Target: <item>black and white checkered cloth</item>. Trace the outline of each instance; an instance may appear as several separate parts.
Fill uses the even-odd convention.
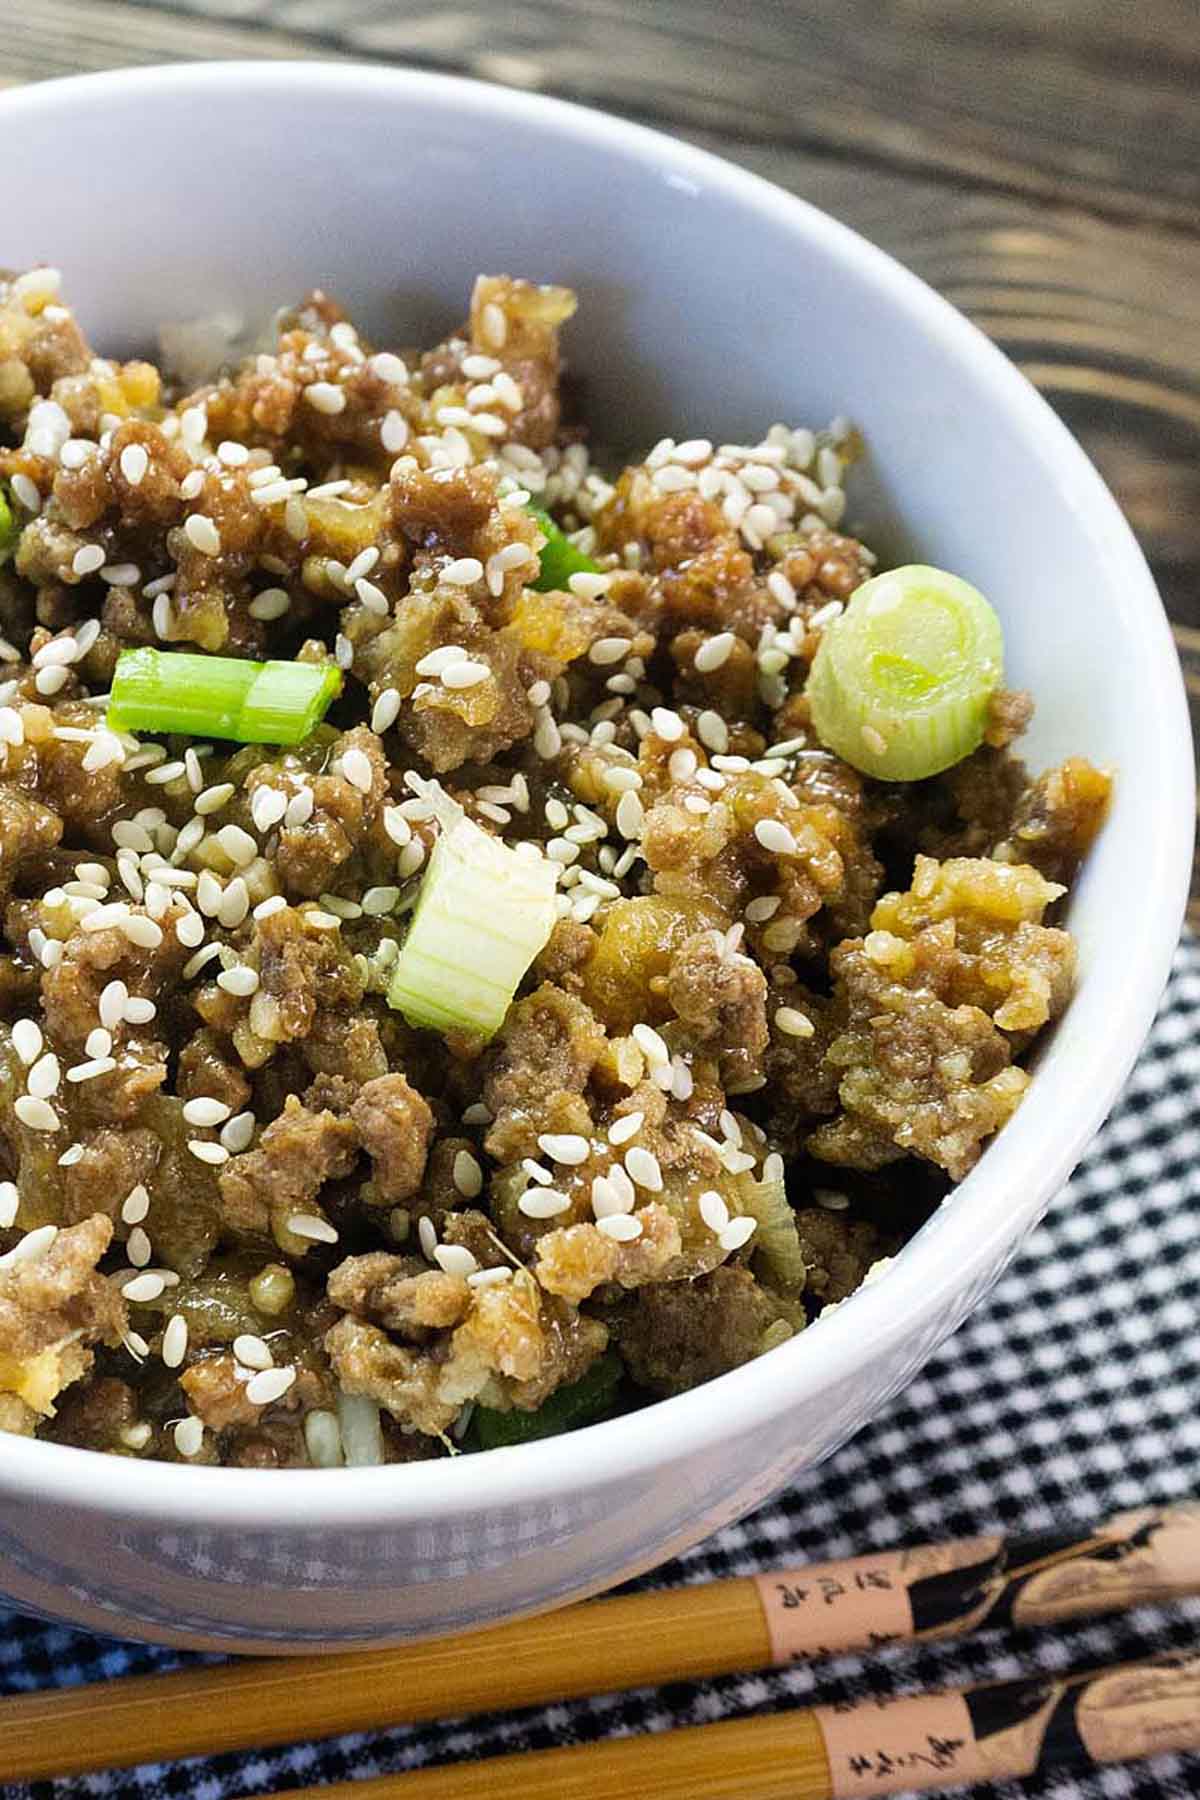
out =
[[[1200,1492],[1200,942],[1184,940],[1155,1030],[1118,1107],[1044,1225],[995,1291],[885,1416],[776,1502],[650,1578],[647,1585],[708,1580],[807,1559],[830,1559],[877,1546],[996,1530],[1023,1533]],[[1200,1601],[1002,1639],[993,1634],[907,1652],[687,1685],[507,1715],[345,1737],[324,1743],[3,1790],[4,1800],[218,1800],[453,1761],[705,1722],[728,1716],[879,1692],[941,1687],[1130,1658],[1200,1642]],[[176,1667],[184,1657],[50,1626],[0,1610],[0,1694]],[[1200,1755],[1105,1771],[1086,1782],[1067,1776],[980,1790],[993,1800],[1198,1800]]]

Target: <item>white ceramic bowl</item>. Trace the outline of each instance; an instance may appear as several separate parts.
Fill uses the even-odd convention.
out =
[[[876,1283],[784,1347],[700,1390],[573,1436],[471,1459],[353,1472],[256,1472],[141,1464],[9,1437],[0,1440],[0,1594],[24,1608],[109,1631],[182,1645],[268,1651],[387,1642],[465,1628],[593,1593],[677,1553],[761,1502],[844,1440],[896,1394],[988,1288],[1070,1171],[1123,1081],[1151,1021],[1177,936],[1191,856],[1191,752],[1180,678],[1160,604],[1138,548],[1097,474],[1042,400],[984,338],[909,273],[825,215],[712,157],[618,120],[527,95],[417,73],[350,66],[239,64],[115,73],[22,90],[0,101],[0,164],[38,173],[4,187],[0,263],[56,262],[96,343],[125,351],[152,343],[157,323],[226,307],[255,317],[321,282],[388,342],[456,323],[475,272],[504,270],[578,287],[583,303],[570,337],[571,361],[587,375],[592,416],[608,439],[646,445],[662,432],[741,439],[776,419],[822,422],[843,411],[864,427],[873,463],[852,507],[870,534],[965,574],[993,598],[1005,622],[1011,679],[1039,696],[1029,755],[1039,765],[1078,751],[1119,770],[1114,812],[1071,903],[1083,970],[1076,999],[1043,1054],[1023,1108],[956,1194]]]

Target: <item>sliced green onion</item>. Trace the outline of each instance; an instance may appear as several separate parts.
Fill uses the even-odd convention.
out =
[[[578,1381],[559,1389],[534,1412],[503,1411],[481,1406],[477,1407],[471,1421],[470,1436],[481,1450],[509,1446],[559,1434],[596,1422],[613,1410],[623,1372],[621,1359],[611,1351],[601,1356]]]
[[[340,670],[334,664],[287,661],[264,662],[140,648],[120,653],[112,683],[107,723],[115,729],[153,731],[254,743],[290,745],[303,741],[320,721],[343,684]]]
[[[15,550],[21,529],[16,520],[7,491],[0,484],[0,567],[8,560]]]
[[[885,781],[912,781],[931,776],[968,756],[982,742],[989,699],[1003,679],[1003,638],[1000,622],[990,604],[971,584],[931,566],[910,565],[876,576],[855,590],[844,612],[826,628],[806,685],[813,724],[822,742],[858,770]]]
[[[599,565],[576,547],[547,513],[535,507],[529,508],[547,540],[539,553],[540,569],[538,579],[531,585],[540,592],[566,589],[571,576],[578,573],[600,573]]]
[[[754,1238],[755,1260],[763,1265],[764,1274],[785,1293],[798,1293],[804,1288],[807,1273],[794,1212],[788,1200],[783,1179],[757,1181],[744,1176],[739,1182],[739,1192],[745,1212],[756,1219],[758,1228]]]
[[[463,817],[442,832],[433,849],[412,922],[391,979],[387,1001],[414,1025],[443,1031],[462,1030],[490,1038],[502,1022],[521,979],[548,938],[555,920],[556,867],[540,855],[519,854]]]

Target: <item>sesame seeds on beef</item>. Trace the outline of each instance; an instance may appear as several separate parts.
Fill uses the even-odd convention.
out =
[[[93,354],[50,269],[0,280],[0,478],[20,531],[0,592],[0,1427],[143,1456],[264,1468],[396,1460],[472,1447],[471,1408],[529,1414],[607,1355],[621,1359],[623,1405],[681,1389],[772,1347],[858,1283],[880,1251],[880,1195],[915,1222],[925,1176],[960,1178],[1021,1099],[1027,1049],[1069,1000],[1074,950],[1054,911],[1102,819],[1109,779],[1077,758],[1031,781],[1010,750],[1031,712],[1026,695],[996,695],[981,750],[932,782],[883,788],[842,763],[813,734],[803,687],[822,635],[876,562],[846,522],[854,431],[772,425],[756,443],[665,437],[623,472],[602,471],[563,404],[561,332],[576,308],[569,290],[481,275],[462,324],[433,348],[373,343],[321,292],[280,317],[276,341],[228,370],[186,377]],[[385,997],[438,835],[457,815],[554,868],[556,923],[492,1040],[413,1028]],[[338,666],[346,684],[326,722],[290,749],[110,728],[105,701],[119,653],[137,645]],[[757,1244],[764,1197],[784,1178],[800,1236],[791,1285]],[[537,507],[592,565],[545,592]],[[848,1191],[826,1202],[811,1183],[823,1163]]]

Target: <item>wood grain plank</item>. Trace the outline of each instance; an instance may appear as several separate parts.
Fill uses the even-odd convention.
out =
[[[1153,219],[1192,231],[1200,229],[1200,45],[1194,0],[1158,0],[1140,7],[1099,0],[1059,0],[1052,6],[1024,0],[884,0],[764,0],[733,10],[719,0],[661,0],[633,9],[623,0],[528,0],[519,8],[497,9],[487,0],[441,5],[398,0],[180,0],[181,6],[199,15],[220,9],[251,27],[296,32],[308,40],[371,55],[460,69],[626,110],[660,121],[722,132],[730,140],[818,150],[864,163],[944,174],[969,183],[1072,202],[1134,220]]]
[[[233,22],[107,0],[32,0],[26,5],[3,9],[4,58],[0,86],[122,66],[145,65],[174,60],[206,60],[243,57],[308,58],[330,54],[329,50],[308,43],[303,37],[259,28],[247,29]]]

